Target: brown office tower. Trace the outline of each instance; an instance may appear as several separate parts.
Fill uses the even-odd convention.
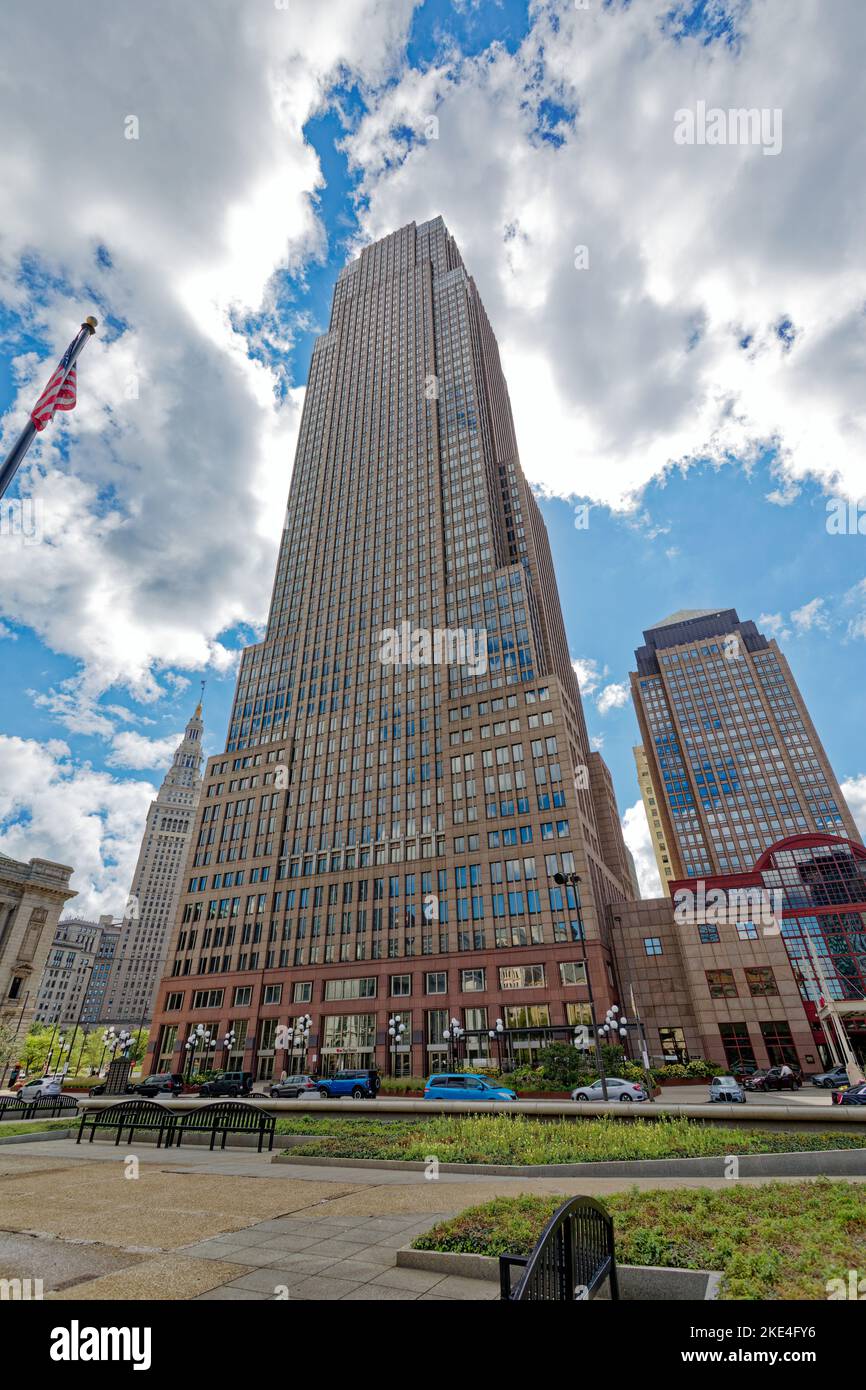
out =
[[[579,690],[570,662],[545,525],[522,473],[498,347],[477,290],[442,219],[407,226],[369,247],[338,276],[329,329],[315,344],[266,634],[243,654],[225,754],[209,760],[175,937],[158,997],[150,1069],[243,1068],[264,1079],[287,1070],[370,1066],[416,1076],[458,1060],[478,1064],[528,1058],[587,1019],[584,950],[600,1010],[614,999],[604,908],[632,892],[609,779],[590,754]],[[578,887],[556,887],[556,872],[580,875]]]
[[[750,871],[761,854],[782,839],[819,832],[860,841],[859,834],[792,673],[775,639],[769,641],[750,620],[741,622],[735,610],[681,610],[644,632],[644,645],[635,652],[637,670],[631,677],[633,699],[674,879]]]

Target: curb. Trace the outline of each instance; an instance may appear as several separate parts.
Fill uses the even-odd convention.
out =
[[[39,1131],[18,1135],[0,1136],[0,1146],[31,1142],[41,1142],[49,1140],[71,1139],[73,1131],[69,1129]]]
[[[439,1163],[439,1173],[510,1177],[663,1178],[725,1177],[731,1155],[718,1155],[710,1158],[660,1159],[527,1165]],[[860,1149],[737,1155],[740,1177],[773,1177],[866,1176],[866,1148]],[[274,1154],[271,1163],[413,1172],[427,1172],[429,1164],[421,1161],[382,1160]]]
[[[617,1265],[621,1301],[700,1301],[718,1300],[722,1274],[714,1271],[692,1270],[667,1267]],[[405,1247],[396,1252],[397,1267],[413,1268],[446,1275],[478,1279],[499,1284],[499,1263],[497,1258],[457,1252],[424,1251]]]

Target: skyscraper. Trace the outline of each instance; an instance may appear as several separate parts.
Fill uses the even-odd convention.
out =
[[[156,988],[162,973],[174,922],[201,789],[202,704],[197,705],[155,799],[151,802],[124,917],[123,927],[100,1012],[99,1019],[135,1027],[149,1020]]]
[[[679,611],[644,632],[645,644],[636,651],[637,670],[631,677],[633,699],[674,879],[749,870],[760,854],[778,841],[803,832],[828,832],[860,842],[859,834],[787,662],[775,639],[768,640],[751,621],[741,622],[734,609]]]
[[[440,217],[370,244],[337,278],[329,329],[315,345],[265,637],[243,652],[225,754],[210,760],[178,926],[159,997],[153,1066],[177,1066],[184,1038],[199,1021],[234,1042],[217,1060],[267,1075],[287,1062],[275,1030],[300,1014],[311,1013],[310,1062],[325,1071],[347,1061],[423,1071],[447,1057],[446,1031],[457,1018],[470,1056],[491,1056],[490,1034],[501,1017],[514,1055],[530,1056],[543,1041],[587,1019],[583,938],[600,1003],[613,997],[604,905],[632,892],[607,770],[592,763],[578,686],[569,657],[546,530],[519,463],[509,400],[495,339],[473,280]],[[404,1042],[389,1048],[389,1021],[399,1013]],[[579,886],[557,887],[556,872],[579,873]]]
[[[635,761],[639,784],[654,854],[661,883],[666,892],[673,875],[670,856],[662,827],[662,811],[651,776],[647,757],[642,744],[632,748]]]

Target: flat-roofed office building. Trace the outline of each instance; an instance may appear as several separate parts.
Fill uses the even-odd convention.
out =
[[[515,1055],[531,1056],[546,1038],[566,1036],[587,1017],[585,952],[601,1008],[614,998],[605,906],[634,892],[608,775],[589,745],[577,681],[571,666],[546,529],[521,467],[499,350],[474,281],[441,218],[407,226],[367,248],[337,278],[329,329],[315,344],[265,636],[243,653],[225,752],[208,761],[176,927],[157,1001],[150,1066],[177,1070],[189,1032],[201,1022],[220,1045],[194,1057],[267,1075],[291,1064],[277,1030],[308,1013],[312,1018],[306,1063],[326,1072],[346,1063],[420,1073],[447,1061],[446,1029],[457,1019],[468,1056],[496,1060],[496,1019],[502,1019]],[[403,1040],[390,1051],[389,1022],[399,1013]],[[579,874],[579,885],[556,886],[557,872]]]

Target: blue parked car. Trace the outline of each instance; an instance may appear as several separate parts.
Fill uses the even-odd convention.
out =
[[[362,1069],[354,1070],[344,1069],[338,1071],[332,1076],[315,1080],[320,1096],[327,1097],[350,1096],[355,1099],[375,1098],[381,1085],[379,1074],[373,1069]]]
[[[424,1098],[436,1100],[490,1101],[510,1101],[518,1099],[513,1090],[491,1081],[479,1074],[462,1073],[430,1075],[425,1085]]]

